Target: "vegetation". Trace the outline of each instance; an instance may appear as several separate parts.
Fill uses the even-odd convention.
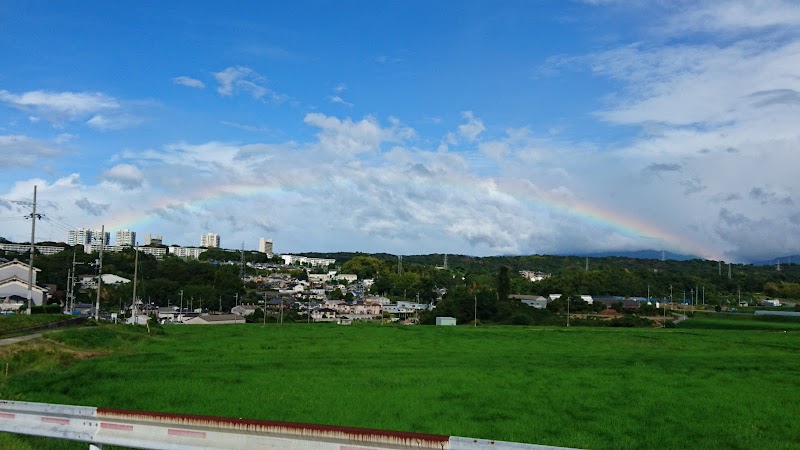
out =
[[[61,321],[69,318],[70,317],[63,314],[58,313],[56,314],[33,314],[35,315],[17,314],[0,317],[0,333],[4,333],[12,331],[24,329]]]
[[[718,262],[701,260],[667,261],[613,257],[589,258],[576,257],[535,255],[476,258],[462,255],[448,255],[448,267],[444,268],[444,255],[406,255],[400,263],[395,255],[352,253],[306,253],[309,257],[335,258],[341,272],[358,274],[359,279],[374,278],[370,293],[384,295],[394,301],[411,300],[427,303],[437,303],[437,315],[453,315],[462,323],[474,320],[477,301],[478,319],[485,324],[565,324],[567,305],[571,314],[598,311],[578,300],[580,295],[605,296],[647,296],[682,300],[693,295],[711,308],[738,307],[739,298],[752,304],[769,296],[800,301],[800,264],[784,264],[781,271],[769,266],[725,265]],[[143,300],[161,306],[180,303],[182,293],[184,305],[228,310],[238,301],[255,302],[261,299],[256,292],[258,286],[253,282],[245,286],[239,278],[241,252],[210,248],[200,260],[185,260],[167,256],[162,262],[149,255],[140,254],[138,294]],[[68,247],[63,253],[37,257],[41,283],[56,284],[59,290],[52,302],[62,301],[68,271],[75,256],[79,274],[94,274],[96,256]],[[105,254],[103,272],[133,278],[135,254],[132,249],[121,252]],[[116,310],[131,300],[133,285],[129,283],[103,287],[100,307],[107,310]],[[512,294],[550,295],[555,293],[562,294],[562,301],[553,302],[544,313],[505,299]],[[615,321],[577,320],[573,324],[628,326],[645,322],[628,318]],[[520,270],[534,270],[551,274],[550,278],[534,283],[518,275]],[[307,280],[309,267],[280,268],[300,280]],[[247,262],[266,262],[266,254],[244,252]],[[352,293],[334,290],[335,298],[349,299]],[[93,302],[90,292],[79,295],[78,301]],[[433,323],[435,316],[422,314],[422,323]]]
[[[0,348],[0,362],[11,362],[10,376],[0,385],[1,398],[118,408],[304,422],[437,433],[584,448],[704,448],[793,449],[800,445],[798,387],[800,331],[792,327],[787,332],[692,329],[621,329],[521,327],[409,327],[372,324],[347,327],[317,324],[249,325],[211,327],[166,326],[166,334],[148,336],[142,327],[110,326],[63,331],[23,346]],[[48,448],[40,440],[35,448]]]

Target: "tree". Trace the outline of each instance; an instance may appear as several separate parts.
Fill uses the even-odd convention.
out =
[[[363,279],[374,278],[382,272],[384,268],[384,263],[380,260],[374,257],[366,256],[357,256],[342,265],[341,270],[344,273],[356,274],[359,279]]]
[[[497,297],[499,301],[507,301],[510,291],[510,285],[509,266],[501,266],[498,273],[497,284]]]

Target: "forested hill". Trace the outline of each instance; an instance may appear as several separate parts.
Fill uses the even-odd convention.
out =
[[[776,267],[738,264],[728,265],[714,261],[696,259],[684,261],[614,257],[591,258],[572,256],[555,256],[545,255],[474,257],[462,255],[447,255],[448,271],[461,276],[466,282],[490,285],[503,266],[507,267],[511,275],[523,270],[550,273],[552,278],[536,283],[514,285],[516,293],[544,294],[566,292],[578,294],[601,295],[647,296],[649,290],[651,295],[665,297],[670,295],[670,286],[676,299],[687,296],[694,290],[702,290],[708,296],[735,296],[739,292],[746,294],[762,294],[775,297],[800,299],[800,264],[783,264],[779,272]],[[344,271],[355,266],[346,263],[356,257],[380,260],[382,269],[377,272],[387,277],[398,269],[397,255],[353,253],[304,253],[308,256],[335,259]],[[401,271],[421,273],[444,265],[444,254],[403,256]]]
[[[495,273],[503,266],[508,267],[513,271],[529,270],[548,273],[556,275],[564,271],[585,270],[588,262],[588,269],[611,268],[619,268],[634,271],[644,270],[649,271],[669,270],[674,273],[692,273],[700,271],[706,274],[710,272],[727,274],[727,265],[711,261],[696,259],[683,261],[675,260],[645,259],[637,257],[606,256],[600,257],[544,255],[514,256],[499,256],[481,257],[447,254],[447,268],[473,273]],[[398,264],[398,256],[384,253],[373,254],[353,252],[317,253],[301,253],[310,257],[335,259],[340,265],[358,256],[367,256],[376,258],[387,263]],[[429,254],[427,255],[403,255],[402,260],[403,265],[443,266],[445,254]],[[797,268],[800,275],[800,266],[794,264],[792,269]],[[733,267],[748,267],[744,265],[734,265]]]

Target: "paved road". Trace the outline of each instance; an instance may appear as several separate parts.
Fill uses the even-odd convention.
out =
[[[688,319],[689,318],[685,315],[676,313],[671,313],[674,315],[672,316],[678,317],[672,323],[676,325],[683,321]]]
[[[4,339],[0,339],[0,346],[11,345],[22,341],[34,339],[41,337],[43,335],[40,333],[36,333],[34,334],[26,335]]]

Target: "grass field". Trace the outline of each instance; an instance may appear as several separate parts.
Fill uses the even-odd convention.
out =
[[[11,374],[1,385],[0,398],[142,410],[278,420],[424,432],[584,448],[694,448],[784,449],[800,448],[800,331],[796,328],[768,330],[727,330],[682,328],[676,329],[623,329],[515,327],[446,327],[355,325],[347,328],[334,325],[282,324],[203,327],[169,326],[159,335],[147,336],[140,327],[97,327],[60,331],[43,340],[0,350],[0,362],[10,362]],[[0,446],[19,448],[86,448],[82,445],[4,435],[0,439]]]

